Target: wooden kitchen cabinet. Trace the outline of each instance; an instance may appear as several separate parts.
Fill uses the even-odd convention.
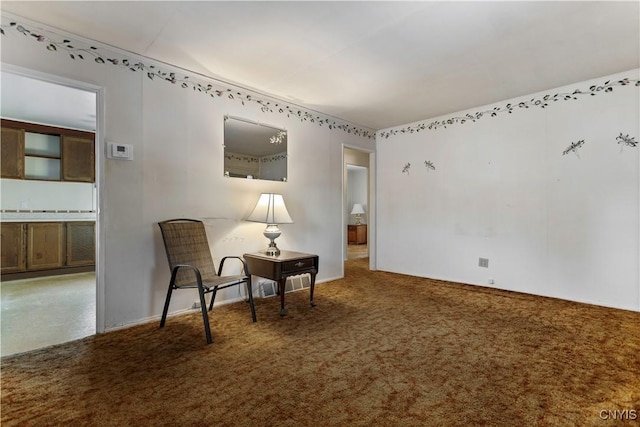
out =
[[[367,224],[360,224],[358,225],[348,225],[348,244],[367,244]]]
[[[65,264],[65,232],[64,223],[57,222],[27,223],[27,270],[36,270],[62,268]]]
[[[25,259],[26,243],[25,225],[22,223],[2,223],[0,226],[0,273],[3,274],[24,271],[26,267]]]
[[[95,181],[94,139],[84,138],[72,136],[62,136],[62,177],[63,181],[91,182]]]
[[[25,160],[24,151],[24,130],[4,127],[1,127],[1,144],[0,167],[0,176],[4,178],[24,179],[24,164]]]
[[[1,239],[1,266],[2,280],[6,280],[90,271],[94,270],[95,262],[95,221],[69,221],[67,222],[4,222],[0,223]]]
[[[78,266],[95,265],[95,222],[66,222],[66,265],[69,267]]]
[[[60,168],[61,164],[60,149],[60,136],[35,132],[29,132],[25,131],[24,140],[24,178],[31,180],[42,180],[59,181],[61,178]]]
[[[1,119],[2,131],[1,172],[3,178],[25,179],[55,181],[95,182],[95,134],[91,132],[68,129],[45,125]]]

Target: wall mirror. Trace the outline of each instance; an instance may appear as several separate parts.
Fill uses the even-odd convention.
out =
[[[287,134],[286,130],[246,119],[229,116],[225,116],[224,123],[224,174],[228,177],[282,181],[287,181]]]

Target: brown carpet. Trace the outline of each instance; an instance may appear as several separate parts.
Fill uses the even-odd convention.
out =
[[[252,324],[248,306],[243,302],[216,308],[211,315],[214,344],[206,346],[199,313],[170,318],[162,331],[155,323],[113,332],[46,349],[1,359],[1,420],[3,426],[107,426],[389,426],[498,425],[513,426],[550,425],[571,426],[638,424],[638,419],[623,421],[619,418],[640,418],[640,314],[533,296],[367,270],[367,259],[347,262],[346,278],[316,286],[316,308],[308,307],[308,290],[287,294],[288,316],[279,318],[277,298],[256,300],[258,323]]]

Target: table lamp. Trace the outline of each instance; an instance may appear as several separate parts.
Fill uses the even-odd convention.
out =
[[[282,234],[277,224],[294,223],[286,208],[282,194],[266,193],[262,193],[252,212],[246,220],[268,224],[263,233],[271,242],[265,252],[269,256],[277,256],[281,254],[275,243],[275,239]]]
[[[365,215],[364,207],[360,204],[356,203],[353,207],[351,213],[355,215],[356,217],[356,221],[355,225],[360,225],[361,223],[361,218],[364,213]]]

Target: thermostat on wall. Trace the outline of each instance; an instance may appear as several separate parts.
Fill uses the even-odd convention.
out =
[[[113,159],[129,160],[133,160],[133,149],[132,145],[126,144],[112,143],[108,143],[108,158]]]

